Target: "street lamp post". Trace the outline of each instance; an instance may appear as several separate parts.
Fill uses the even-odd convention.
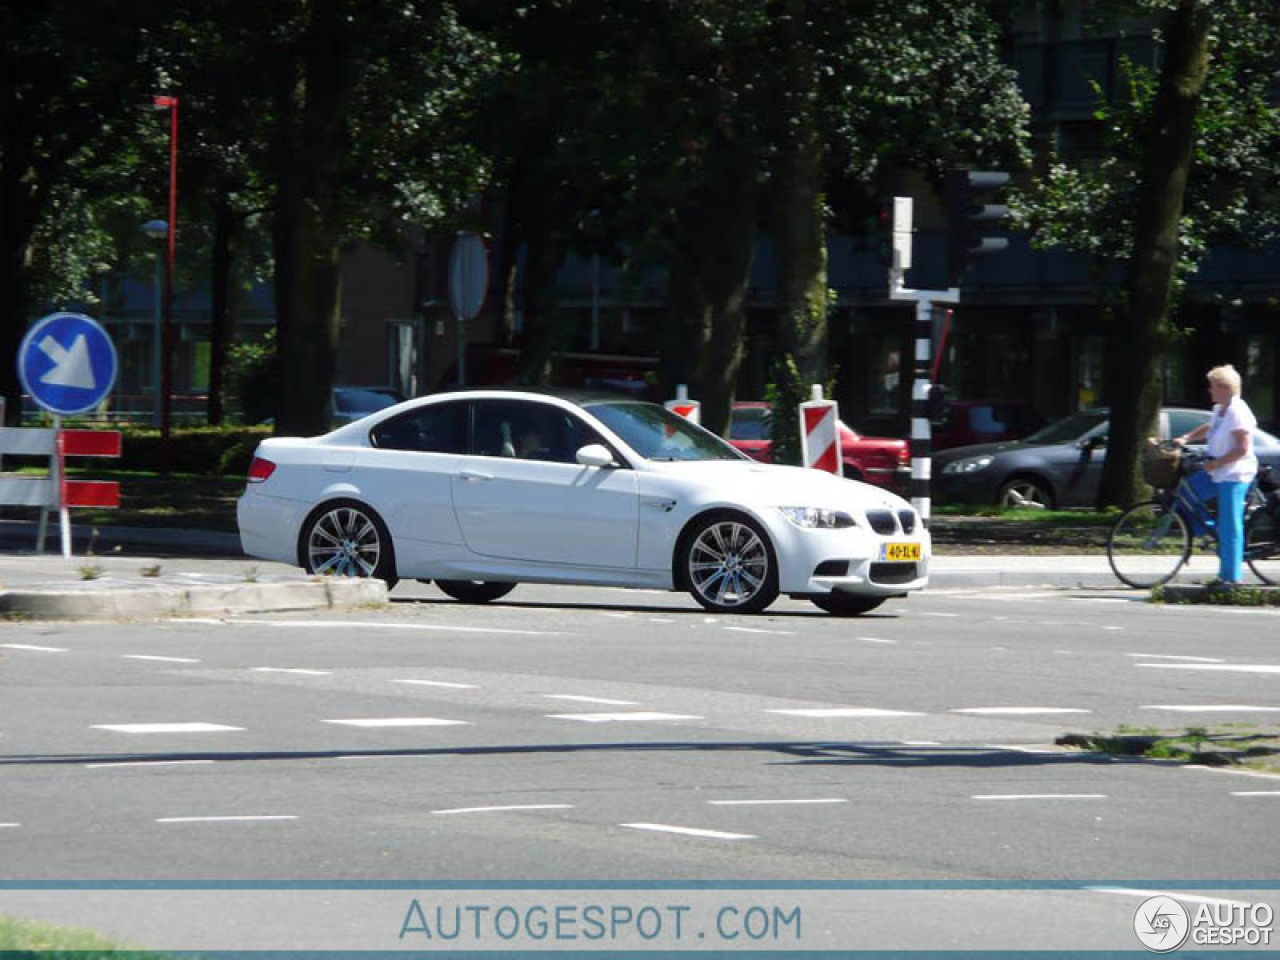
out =
[[[153,97],[153,107],[157,110],[168,110],[170,118],[170,139],[167,244],[165,260],[163,320],[161,342],[161,375],[160,380],[161,402],[160,428],[162,438],[167,440],[170,432],[172,381],[173,327],[173,281],[176,239],[177,212],[176,208],[177,190],[178,97],[157,95]]]
[[[162,276],[164,256],[157,250],[155,263],[153,289],[154,293],[153,300],[154,305],[152,331],[152,368],[151,383],[153,398],[152,425],[160,428],[162,416],[161,387],[163,361],[162,340],[163,336],[162,315]],[[152,240],[162,241],[168,237],[168,223],[163,220],[151,220],[141,226],[142,232]]]

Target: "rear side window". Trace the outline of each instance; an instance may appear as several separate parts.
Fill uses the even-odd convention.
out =
[[[424,406],[378,424],[369,432],[372,445],[378,448],[422,452],[456,454],[465,454],[467,445],[467,402],[451,402]]]
[[[771,430],[770,411],[763,408],[739,408],[732,411],[729,439],[743,441],[765,441],[771,439]]]
[[[1209,412],[1193,411],[1168,411],[1169,435],[1175,437],[1185,434],[1209,421],[1210,416]]]

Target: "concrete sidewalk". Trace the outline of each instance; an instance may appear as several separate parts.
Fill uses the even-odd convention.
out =
[[[73,528],[73,558],[62,559],[56,526],[50,528],[44,555],[34,553],[36,525],[28,522],[0,521],[0,615],[36,618],[121,619],[308,609],[387,602],[387,592],[382,582],[309,577],[298,568],[243,557],[236,535],[215,532],[157,528],[102,528],[98,534],[82,524]],[[929,589],[942,590],[992,588],[1121,589],[1103,555],[1060,556],[1026,555],[949,555],[932,558]],[[1180,580],[1208,579],[1216,570],[1214,558],[1203,558]]]

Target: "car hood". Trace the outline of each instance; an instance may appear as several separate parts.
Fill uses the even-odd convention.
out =
[[[1011,451],[1021,451],[1038,449],[1046,447],[1061,446],[1061,444],[1034,444],[1021,441],[1006,441],[995,443],[978,444],[952,448],[934,454],[934,460],[938,462],[952,462],[960,459],[993,455]]]
[[[911,506],[907,501],[881,488],[843,478],[820,470],[761,463],[754,461],[649,461],[649,467],[655,472],[706,484],[713,488],[720,488],[735,499],[770,506],[804,506],[868,510],[882,507],[893,510]]]

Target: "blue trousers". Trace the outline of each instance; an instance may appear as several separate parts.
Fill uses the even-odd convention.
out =
[[[1214,482],[1207,472],[1199,471],[1188,477],[1188,483],[1206,504],[1216,499],[1218,503],[1217,523],[1220,565],[1219,578],[1226,582],[1240,582],[1242,574],[1244,543],[1244,510],[1246,494],[1251,484],[1247,482]]]

